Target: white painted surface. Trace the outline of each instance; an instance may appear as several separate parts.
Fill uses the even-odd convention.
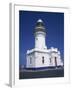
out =
[[[27,62],[26,66],[27,68],[31,68],[35,67],[35,56],[33,52],[32,54],[28,55],[27,58]]]
[[[39,31],[40,32],[36,32],[35,35],[35,48],[42,49],[46,49],[47,48],[45,43],[45,39],[46,33]]]
[[[52,52],[49,48],[49,52],[48,50],[40,50],[40,49],[36,51],[36,49],[35,49],[31,52],[32,51],[28,52],[27,59],[27,68],[34,68],[45,67],[49,67],[56,66],[55,60],[55,56],[56,58],[57,66],[63,66],[63,61],[62,63],[61,56],[57,53],[60,51],[56,51],[57,49],[54,50],[54,48],[52,49],[57,52],[53,53],[55,52]],[[44,63],[42,63],[42,57],[44,57]],[[30,65],[30,57],[32,59],[32,63]],[[51,58],[51,63],[50,61]],[[50,53],[50,51],[51,51],[51,52]]]
[[[49,65],[49,54],[44,52],[36,52],[35,55],[36,56],[35,61],[36,62],[35,65],[36,69],[38,67],[48,67]],[[44,57],[44,64],[42,61],[42,57]]]

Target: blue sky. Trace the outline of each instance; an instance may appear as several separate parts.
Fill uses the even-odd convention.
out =
[[[58,48],[59,51],[60,49],[62,59],[63,59],[64,53],[64,13],[50,12],[45,12],[29,11],[19,11],[19,61],[20,65],[25,65],[26,61],[26,52],[29,48],[30,49],[34,48],[34,41],[35,43],[34,38],[35,40],[34,34],[34,30],[36,23],[38,19],[42,19],[44,23],[46,30],[47,34],[46,35],[46,44],[48,48],[53,47]]]

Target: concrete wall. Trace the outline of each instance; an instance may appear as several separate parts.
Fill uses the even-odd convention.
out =
[[[63,66],[63,65],[60,54],[57,53],[59,52],[52,52],[54,51],[48,52],[47,53],[48,50],[45,51],[47,52],[43,51],[42,51],[38,50],[40,51],[35,51],[31,52],[28,54],[27,55],[26,59],[27,57],[26,61],[27,59],[26,67],[29,68],[34,68],[47,67],[52,67],[59,66]]]
[[[46,53],[41,52],[43,53],[36,52],[35,55],[35,67],[48,67],[49,65],[49,61],[50,63],[49,59],[49,55],[50,54]],[[41,61],[43,60],[42,57],[44,57],[44,63]]]
[[[26,67],[28,68],[31,68],[35,66],[35,57],[34,53],[30,53],[32,54],[27,55],[26,59],[27,57],[26,61],[27,59],[26,63]]]
[[[43,32],[36,32],[35,35],[35,48],[42,49],[47,48],[45,42],[45,33]]]

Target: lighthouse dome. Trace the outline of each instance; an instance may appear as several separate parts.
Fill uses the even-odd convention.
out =
[[[46,32],[45,29],[44,24],[42,20],[43,19],[38,19],[37,24],[36,22],[35,32],[42,31],[42,32]]]

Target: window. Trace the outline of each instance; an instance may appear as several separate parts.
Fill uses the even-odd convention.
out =
[[[57,66],[57,57],[55,57],[55,66]]]
[[[50,64],[52,62],[50,57]]]
[[[35,39],[38,40],[38,38]]]
[[[32,64],[32,57],[30,57],[30,64]]]
[[[44,57],[42,57],[42,62],[44,65]]]

